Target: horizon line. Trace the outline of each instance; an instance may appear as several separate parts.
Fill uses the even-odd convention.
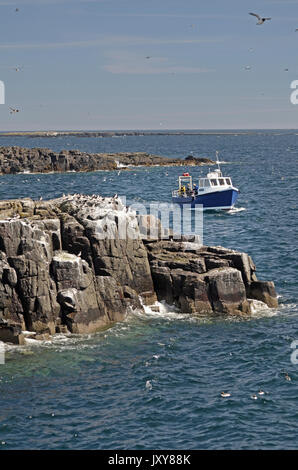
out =
[[[236,128],[232,127],[228,128],[221,128],[215,127],[217,128],[166,128],[162,129],[154,128],[137,128],[125,129],[121,128],[97,129],[50,129],[14,130],[1,130],[0,135],[3,134],[42,133],[52,132],[65,133],[77,133],[84,132],[88,133],[115,132],[156,132],[160,133],[169,132],[191,132],[224,131],[260,131],[269,130],[276,131],[281,130],[298,131],[298,128],[293,128],[289,127],[285,128],[275,127],[254,128],[250,127],[244,128]]]

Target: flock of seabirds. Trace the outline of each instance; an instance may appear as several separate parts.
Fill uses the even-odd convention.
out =
[[[258,21],[257,21],[256,25],[262,25],[267,21],[271,20],[273,18],[269,17],[263,17],[256,13],[250,12],[249,15],[256,17]],[[16,114],[20,112],[20,108],[9,107],[10,113],[11,114]],[[23,66],[16,66],[11,68],[17,72],[21,72],[19,71],[23,70]],[[251,66],[248,65],[244,67],[244,70],[251,70]],[[16,8],[15,11],[17,13],[20,11],[19,8]],[[147,56],[144,58],[148,59],[151,59],[151,56]],[[287,72],[290,70],[287,68],[283,70]],[[298,28],[296,28],[294,32],[298,32]],[[251,53],[254,49],[250,49]]]
[[[84,203],[80,206],[87,206],[91,208],[94,207],[94,208],[98,207],[98,203],[102,203],[103,202],[108,205],[112,205],[117,206],[120,204],[121,200],[117,193],[112,197],[108,198],[95,194],[90,195],[75,193],[77,194],[63,194],[62,199],[68,201],[73,201],[77,203]],[[10,217],[8,217],[4,220],[16,220],[21,218],[19,214],[15,213]],[[124,207],[125,212],[129,212],[130,207]],[[40,196],[39,201],[41,201],[44,199]]]
[[[256,400],[258,399],[258,396],[256,395],[263,396],[265,395],[269,392],[266,392],[261,389],[260,389],[258,393],[259,394],[255,394],[251,395],[251,399]],[[220,395],[221,395],[222,398],[227,398],[231,397],[231,393],[222,391]],[[288,373],[286,372],[284,375],[285,380],[289,382],[292,380]]]

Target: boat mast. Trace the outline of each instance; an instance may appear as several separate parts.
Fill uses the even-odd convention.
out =
[[[217,150],[216,152],[216,161],[218,166],[218,170],[221,172],[219,161],[218,154],[219,156],[219,152]]]

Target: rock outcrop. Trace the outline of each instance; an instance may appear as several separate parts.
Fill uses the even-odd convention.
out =
[[[56,153],[49,149],[43,148],[24,148],[23,147],[0,147],[0,174],[13,174],[25,172],[36,173],[63,172],[71,171],[80,172],[103,170],[114,170],[120,167],[123,169],[132,166],[152,166],[156,165],[163,166],[182,166],[186,164],[190,166],[209,164],[214,164],[212,160],[205,158],[197,158],[186,162],[182,159],[176,159],[153,155],[143,152],[127,153],[105,153],[99,154],[87,153],[76,150],[64,150],[59,153]]]
[[[87,333],[96,331],[114,322],[123,320],[129,308],[142,310],[144,304],[151,305],[158,299],[174,305],[187,314],[222,314],[250,315],[250,299],[262,300],[270,307],[278,306],[273,282],[258,281],[255,272],[256,268],[251,258],[247,254],[219,247],[201,246],[197,237],[183,236],[178,240],[163,230],[159,222],[151,216],[140,216],[126,208],[118,198],[76,195],[49,201],[33,201],[29,199],[0,201],[0,340],[23,344],[23,330],[35,332],[37,337],[44,338],[57,332]],[[147,237],[150,223],[153,227],[153,237]]]
[[[247,298],[260,300],[273,308],[278,306],[273,282],[257,281],[255,272],[256,268],[250,256],[245,253],[238,252],[220,247],[208,247],[202,246],[195,240],[184,237],[185,241],[177,242],[171,241],[146,242],[148,251],[155,291],[159,300],[166,300],[169,304],[173,304],[186,313],[207,313],[218,312],[232,314],[250,313],[250,303]]]

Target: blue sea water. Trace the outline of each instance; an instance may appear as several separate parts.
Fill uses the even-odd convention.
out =
[[[75,148],[91,152],[144,151],[171,157],[185,157],[191,152],[198,156],[211,157],[219,149],[223,171],[241,191],[237,204],[238,210],[227,213],[204,213],[204,243],[223,246],[248,252],[256,262],[258,278],[275,282],[280,304],[278,309],[260,309],[251,319],[207,318],[193,318],[163,308],[160,313],[130,314],[125,321],[95,335],[66,337],[61,335],[48,342],[32,343],[25,347],[11,347],[6,354],[6,364],[0,366],[0,449],[294,449],[298,447],[296,427],[298,416],[298,366],[291,362],[291,343],[298,339],[297,227],[298,203],[298,132],[266,131],[242,135],[234,134],[171,136],[130,136],[115,138],[85,138],[67,137],[47,138],[1,137],[0,144],[51,148],[56,151]],[[96,193],[104,195],[125,195],[129,201],[170,201],[171,190],[175,188],[181,168],[154,168],[134,168],[129,171],[34,175],[28,174],[0,176],[0,198],[28,197],[49,199],[67,193]],[[195,176],[206,173],[207,167],[199,167],[190,171]],[[261,389],[266,392],[256,400],[250,398]],[[231,398],[222,399],[220,391],[230,392]],[[285,371],[292,377],[291,381],[285,381]]]

